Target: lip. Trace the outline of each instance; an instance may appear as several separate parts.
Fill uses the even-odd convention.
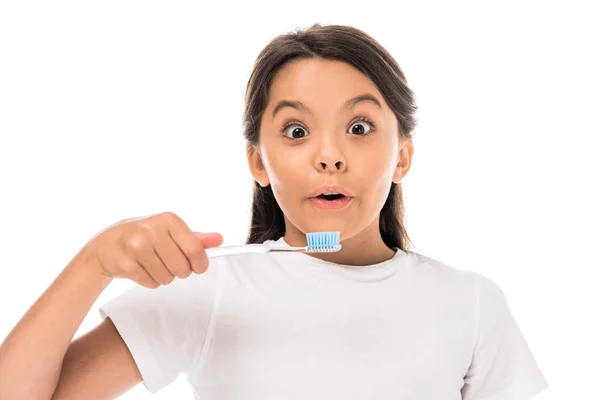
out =
[[[323,210],[340,210],[346,208],[350,202],[352,202],[353,198],[345,196],[335,200],[327,200],[317,197],[313,197],[309,199],[311,203],[315,208]]]
[[[353,197],[352,193],[347,189],[342,186],[336,185],[323,185],[313,191],[308,197],[310,198],[314,198],[324,193],[329,192],[333,192],[341,194],[347,197]]]

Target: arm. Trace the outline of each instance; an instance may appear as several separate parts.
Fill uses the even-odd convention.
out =
[[[76,331],[98,297],[113,279],[101,274],[86,257],[86,253],[82,250],[67,266],[41,296],[36,301],[8,335],[0,346],[0,398],[13,399],[50,399],[55,391],[60,380],[60,386],[57,395],[71,391],[75,381],[85,384],[85,367],[98,368],[103,372],[108,357],[117,357],[120,361],[128,359],[114,327],[106,321],[88,334],[71,343]],[[127,385],[133,385],[135,373],[130,362],[125,362],[116,370],[119,363],[112,366],[110,377],[119,374],[118,390],[123,390],[125,382],[120,379],[128,379]],[[98,340],[107,340],[109,344],[106,352],[99,352],[100,347],[96,346]],[[78,390],[87,390],[83,384]],[[75,373],[75,366],[82,369]],[[110,392],[110,383],[105,389]],[[61,378],[61,369],[65,375]]]
[[[127,347],[110,318],[106,319],[91,331],[83,335],[71,344],[65,356],[60,379],[52,400],[83,398],[91,400],[114,399],[126,392],[143,380],[140,373]]]

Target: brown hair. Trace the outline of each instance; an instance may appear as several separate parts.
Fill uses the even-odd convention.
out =
[[[324,25],[317,23],[306,29],[301,29],[275,37],[260,53],[255,61],[252,73],[247,84],[243,125],[247,147],[258,145],[261,117],[268,103],[268,97],[271,83],[278,70],[293,60],[317,58],[344,62],[358,69],[372,80],[397,118],[399,134],[406,138],[412,138],[412,132],[416,125],[415,113],[417,109],[411,89],[407,86],[404,74],[395,60],[378,42],[361,30],[353,27],[340,25]],[[275,198],[270,185],[265,188],[254,182],[251,224],[246,243],[261,243],[267,240],[277,240],[285,234],[285,226],[283,213]],[[409,240],[404,224],[404,208],[401,185],[392,182],[388,197],[380,213],[379,220],[380,233],[385,244],[389,247],[397,247],[407,252]]]

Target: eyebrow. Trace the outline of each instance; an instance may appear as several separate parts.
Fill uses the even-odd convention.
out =
[[[340,111],[348,110],[353,107],[357,104],[364,101],[368,101],[373,103],[380,108],[382,108],[380,101],[374,96],[370,94],[366,93],[355,97],[348,100],[340,107]],[[277,103],[273,110],[272,115],[273,120],[277,112],[286,107],[290,107],[309,114],[313,114],[310,108],[298,101],[282,100]]]

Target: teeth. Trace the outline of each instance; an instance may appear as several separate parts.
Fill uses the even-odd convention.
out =
[[[327,192],[323,193],[323,195],[337,195],[340,193],[334,192]]]

